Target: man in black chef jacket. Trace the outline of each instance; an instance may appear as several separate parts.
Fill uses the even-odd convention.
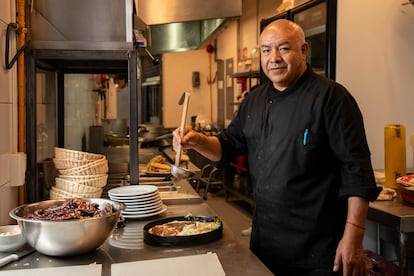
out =
[[[174,147],[181,143],[184,149],[194,149],[212,161],[217,166],[223,166],[240,154],[247,156],[256,205],[253,217],[250,248],[275,275],[365,275],[365,258],[363,243],[368,202],[375,200],[379,192],[375,182],[362,116],[355,100],[343,86],[313,72],[306,60],[308,49],[303,30],[296,24],[285,19],[272,22],[263,31],[260,38],[261,65],[264,72],[271,81],[251,91],[241,105],[230,125],[217,136],[208,136],[189,130],[182,138],[178,128],[174,133]]]

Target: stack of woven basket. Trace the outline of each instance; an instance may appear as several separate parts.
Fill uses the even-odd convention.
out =
[[[55,186],[52,187],[50,191],[50,199],[62,199],[78,197],[83,198],[94,198],[101,197],[103,188],[107,183],[108,175],[108,161],[104,155],[55,147],[54,151],[55,155],[53,159],[54,164],[59,174],[55,181]]]

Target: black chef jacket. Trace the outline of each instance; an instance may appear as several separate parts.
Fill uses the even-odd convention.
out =
[[[309,65],[307,71],[292,85],[282,92],[275,89],[271,83],[266,83],[251,91],[241,105],[238,112],[228,128],[218,135],[222,147],[223,159],[215,165],[220,166],[242,153],[247,156],[256,205],[256,209],[253,218],[253,227],[250,248],[271,270],[282,267],[317,268],[322,267],[332,269],[336,248],[343,233],[347,210],[347,196],[360,196],[370,201],[375,200],[378,194],[370,159],[370,153],[366,139],[362,116],[355,100],[343,86],[312,72]]]

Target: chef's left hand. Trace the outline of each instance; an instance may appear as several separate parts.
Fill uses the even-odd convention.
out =
[[[342,268],[343,274],[345,276],[367,276],[366,259],[365,254],[362,243],[362,238],[355,236],[355,233],[350,233],[345,231],[344,235],[338,245],[334,262],[334,271],[337,272]]]

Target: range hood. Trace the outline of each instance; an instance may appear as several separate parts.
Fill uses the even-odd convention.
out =
[[[199,48],[205,40],[212,36],[218,30],[229,20],[241,16],[242,10],[242,0],[178,0],[174,1],[156,0],[135,0],[136,15],[149,26],[150,32],[150,37],[148,42],[148,46],[152,53],[157,54],[169,52],[192,50]]]
[[[162,0],[116,0],[35,0],[33,4],[33,8],[29,17],[31,43],[30,47],[36,49],[102,50],[129,50],[134,48],[133,34],[136,30],[145,32],[148,48],[155,54],[173,51],[180,51],[197,49],[204,41],[221,27],[229,19],[241,16],[242,10],[242,0],[176,0],[172,1]]]

